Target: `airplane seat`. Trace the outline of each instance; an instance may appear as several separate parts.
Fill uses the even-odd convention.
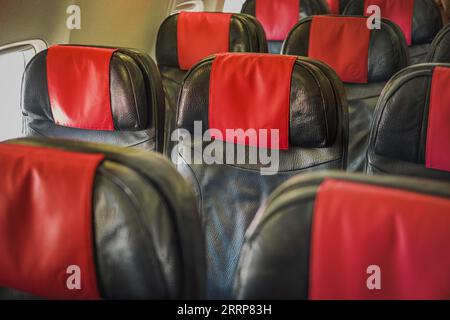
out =
[[[0,145],[0,166],[2,170],[2,179],[0,183],[0,299],[60,299],[64,300],[131,299],[196,299],[204,297],[205,271],[205,257],[201,226],[193,192],[171,163],[160,155],[137,149],[127,149],[106,145],[35,137],[9,141]]]
[[[381,16],[394,22],[399,26],[405,36],[409,48],[410,58],[410,64],[416,64],[426,62],[427,55],[430,49],[432,41],[443,26],[442,18],[438,6],[434,1],[428,0],[405,0],[401,1],[395,0],[351,0],[343,13],[346,15],[368,15],[366,10],[371,5],[378,5],[381,10]]]
[[[327,0],[328,10],[330,14],[338,15],[343,13],[346,7],[350,0]]]
[[[360,174],[325,172],[317,174],[302,175],[291,179],[276,190],[258,214],[247,232],[236,277],[234,295],[237,299],[262,300],[408,300],[450,299],[450,260],[448,254],[450,247],[450,189],[447,183],[402,177],[370,177]]]
[[[398,34],[392,22],[382,19],[382,29],[369,30],[366,25],[366,18],[358,17],[330,16],[317,16],[303,19],[290,33],[283,47],[283,54],[305,56],[323,61],[331,66],[337,73],[344,83],[349,106],[350,129],[349,134],[349,158],[348,171],[354,171],[363,172],[368,145],[369,133],[375,107],[379,96],[386,83],[395,73],[408,65],[407,49],[402,36]]]
[[[52,47],[36,55],[29,63],[24,73],[22,89],[22,111],[24,116],[23,129],[25,136],[49,137],[112,144],[124,147],[134,147],[159,152],[163,152],[164,96],[160,75],[156,65],[149,56],[132,49],[63,45]]]
[[[328,169],[345,170],[347,161],[348,117],[343,85],[333,71],[323,63],[300,57],[265,54],[225,54],[205,59],[188,73],[184,81],[177,114],[178,142],[171,159],[194,188],[205,227],[208,265],[208,298],[226,299],[231,297],[235,269],[245,231],[255,215],[258,208],[275,188],[293,175],[305,172]]]
[[[369,150],[367,160],[367,174],[395,174],[450,181],[450,128],[449,124],[450,114],[450,97],[448,88],[450,87],[450,64],[420,64],[406,69],[397,74],[387,85],[381,96],[375,112],[374,120],[371,131]]]
[[[169,140],[170,136],[175,127],[177,104],[184,76],[196,63],[210,55],[225,52],[267,52],[267,44],[262,26],[256,19],[250,16],[239,14],[203,12],[184,12],[169,16],[162,24],[158,33],[156,48],[156,58],[161,73],[166,99],[166,112],[165,137],[166,149],[169,154],[172,147]]]
[[[433,63],[450,63],[450,24],[440,31],[433,41],[427,60],[428,62]]]
[[[328,7],[325,0],[286,0],[282,1],[278,0],[246,0],[242,8],[241,12],[256,17],[260,21],[264,28],[268,42],[269,53],[280,54],[283,42],[286,38],[289,32],[298,22],[302,18],[310,16],[328,13]]]

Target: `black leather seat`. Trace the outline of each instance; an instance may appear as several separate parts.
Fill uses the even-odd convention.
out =
[[[407,66],[407,50],[403,38],[396,27],[390,21],[383,19],[381,29],[367,30],[366,18],[337,16],[333,17],[318,16],[303,19],[290,33],[283,47],[283,54],[305,56],[321,60],[329,64],[333,67],[344,82],[349,106],[350,127],[349,138],[349,157],[348,170],[363,172],[368,145],[369,133],[375,107],[379,96],[387,81],[397,72]]]
[[[40,53],[34,57],[25,70],[22,88],[22,108],[24,116],[24,135],[70,139],[91,142],[107,143],[125,147],[137,147],[152,151],[163,152],[164,108],[164,95],[160,75],[156,65],[148,55],[131,49],[118,49],[99,47],[55,46]]]
[[[279,54],[283,43],[289,31],[301,19],[310,16],[328,13],[327,3],[323,0],[303,0],[299,1],[293,0],[267,0],[263,1],[255,0],[246,0],[240,12],[254,16],[261,22],[265,30],[267,41],[268,39],[269,52],[272,53]]]
[[[201,225],[192,190],[171,164],[160,155],[135,149],[126,149],[106,145],[40,138],[28,138],[0,144],[0,161],[2,168],[0,215],[0,257],[2,264],[0,275],[0,299],[28,299],[33,298],[72,299],[195,299],[204,297],[205,259]],[[71,287],[73,271],[69,266],[79,266],[80,283],[79,287]]]
[[[450,63],[450,24],[448,26],[442,29],[435,38],[432,44],[427,60],[428,62],[445,63]]]
[[[394,174],[423,177],[450,181],[450,133],[449,126],[450,112],[448,106],[450,99],[449,91],[450,83],[450,64],[423,64],[412,66],[397,74],[387,85],[378,103],[371,132],[367,169],[368,174]]]
[[[385,300],[450,299],[450,285],[447,280],[450,276],[450,260],[447,253],[450,248],[450,184],[419,179],[392,177],[368,177],[361,174],[329,173],[301,175],[290,180],[274,192],[247,232],[238,268],[235,285],[235,297],[239,299],[257,299],[369,300],[378,299]]]
[[[209,55],[222,52],[267,52],[267,44],[262,26],[252,17],[240,14],[212,13],[207,12],[195,13],[182,12],[184,13],[169,16],[162,24],[159,30],[156,47],[156,58],[161,73],[166,99],[166,147],[168,154],[172,148],[168,140],[175,126],[177,103],[184,76],[193,65]]]
[[[381,16],[391,20],[399,25],[404,32],[409,47],[410,59],[410,64],[416,64],[426,62],[427,55],[430,49],[431,43],[437,34],[441,29],[443,25],[442,19],[439,8],[435,2],[430,0],[411,0],[400,2],[393,0],[351,0],[344,12],[345,15],[365,15],[365,6],[372,3],[380,5],[381,12]],[[406,10],[410,8],[413,10]]]
[[[185,78],[178,108],[177,122],[179,143],[172,157],[179,170],[191,183],[196,191],[205,229],[208,261],[208,297],[213,298],[230,298],[236,265],[245,232],[260,206],[277,186],[295,174],[324,169],[345,169],[347,161],[348,115],[342,84],[332,70],[320,62],[304,58],[276,55],[244,54],[228,54],[206,59],[191,70]],[[212,146],[208,141],[202,142],[203,133],[209,141],[212,133],[208,129],[221,133],[228,130],[269,129],[280,128],[280,151],[272,144],[269,151],[262,136],[257,144],[243,145],[232,138],[223,140],[215,139]],[[284,104],[274,103],[275,95],[282,100]],[[249,160],[256,152],[260,153],[253,162]],[[212,152],[211,148],[218,150],[223,149],[224,153]],[[267,152],[272,155],[272,159],[264,159]],[[246,123],[240,127],[236,122]]]

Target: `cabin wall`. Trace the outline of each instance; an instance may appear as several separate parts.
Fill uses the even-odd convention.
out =
[[[35,38],[46,40],[50,45],[59,43],[103,45],[108,46],[118,46],[135,48],[154,55],[157,32],[160,25],[170,11],[173,1],[168,0],[41,0],[0,0],[0,46],[8,43]],[[66,23],[69,16],[66,12],[67,7],[72,4],[78,4],[81,9],[81,30],[67,30]]]

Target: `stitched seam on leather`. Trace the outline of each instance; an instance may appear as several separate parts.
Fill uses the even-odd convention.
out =
[[[134,106],[136,111],[137,119],[140,127],[142,123],[141,122],[140,115],[138,111],[138,107],[136,94],[135,89],[134,82],[128,67],[121,58],[119,60],[125,68],[130,79],[134,101]],[[133,61],[134,63],[134,58]],[[132,58],[131,56],[130,58]]]

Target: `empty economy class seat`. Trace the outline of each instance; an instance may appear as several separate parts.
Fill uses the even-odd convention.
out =
[[[254,16],[260,21],[264,28],[269,47],[269,52],[277,54],[281,52],[281,47],[289,32],[297,23],[301,19],[305,17],[321,14],[327,14],[328,10],[327,3],[323,0],[247,0],[243,6],[241,12],[247,14]]]
[[[205,260],[201,224],[192,191],[170,162],[156,153],[97,144],[39,138],[28,138],[0,144],[0,164],[2,175],[0,186],[0,299],[28,299],[32,298],[59,299],[195,299],[204,297]]]
[[[371,133],[367,164],[367,174],[394,174],[439,179],[449,181],[450,177],[450,89],[450,64],[422,64],[416,66],[412,66],[399,73],[389,82],[380,98],[376,109]]]
[[[450,63],[450,25],[442,29],[435,38],[432,44],[427,60],[428,62],[443,63]]]
[[[149,56],[131,49],[60,45],[52,47],[38,54],[31,60],[24,73],[22,89],[22,109],[24,117],[23,131],[26,136],[34,136],[70,139],[91,142],[107,143],[125,147],[137,147],[152,151],[163,152],[164,108],[164,95],[160,75],[155,64]]]
[[[248,230],[237,271],[234,294],[237,299],[261,300],[270,299],[353,300],[393,300],[450,299],[450,259],[448,253],[450,249],[450,184],[419,179],[391,177],[368,177],[360,174],[326,173],[303,175],[293,178],[275,191]]]
[[[256,19],[250,16],[240,14],[199,12],[182,12],[170,16],[163,22],[159,30],[156,47],[156,57],[161,74],[166,97],[166,138],[170,137],[175,125],[177,104],[183,79],[186,74],[196,63],[212,54],[227,52],[267,52],[267,45],[263,29]],[[167,140],[166,148],[170,154],[171,147]]]
[[[245,231],[255,215],[259,207],[276,187],[290,177],[303,172],[325,169],[345,169],[347,161],[347,149],[348,129],[347,106],[342,84],[332,70],[320,62],[300,57],[265,54],[222,54],[204,60],[189,72],[184,81],[177,114],[177,134],[173,136],[178,142],[172,153],[172,158],[178,169],[191,183],[196,193],[205,229],[208,263],[208,297],[213,298],[230,298],[236,265]]]
[[[345,85],[349,108],[350,129],[349,134],[349,171],[364,171],[365,159],[368,146],[369,133],[375,107],[379,96],[387,81],[396,73],[408,65],[407,49],[403,37],[397,32],[393,23],[385,19],[381,21],[381,29],[369,30],[366,25],[366,18],[360,17],[328,16],[318,16],[303,19],[290,33],[283,47],[283,54],[305,56],[320,60],[330,65],[337,73]]]
[[[388,19],[396,23],[403,32],[405,36],[411,57],[410,64],[416,64],[425,62],[431,43],[443,25],[441,14],[437,5],[433,0],[351,0],[344,11],[344,15],[370,15],[374,12],[367,13],[367,7],[375,5],[379,7],[381,11],[381,17]]]

